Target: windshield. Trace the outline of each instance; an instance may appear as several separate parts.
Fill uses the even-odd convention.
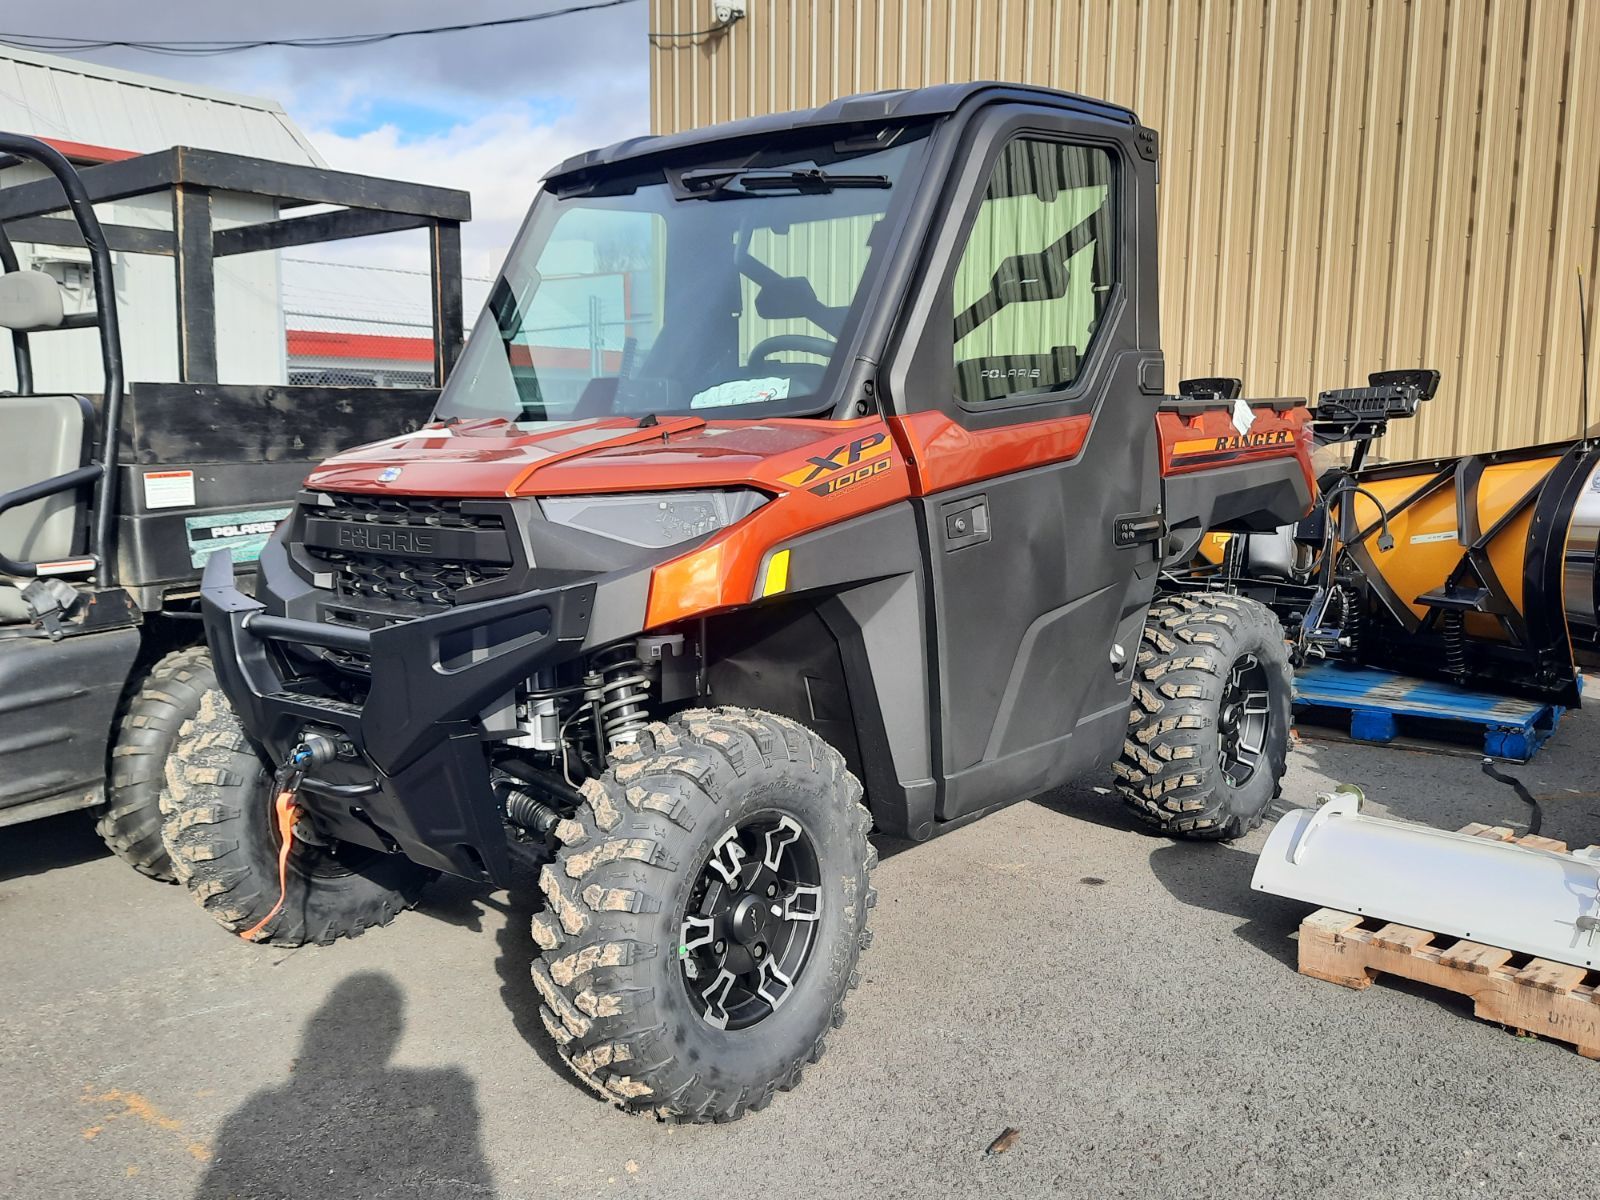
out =
[[[542,194],[508,258],[438,406],[439,417],[499,417],[528,422],[676,413],[750,417],[814,412],[824,407],[858,319],[857,300],[888,248],[888,228],[880,224],[927,131],[921,129],[826,145],[742,155],[736,161],[636,172],[573,195]]]

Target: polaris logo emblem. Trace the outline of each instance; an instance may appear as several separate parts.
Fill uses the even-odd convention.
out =
[[[391,466],[385,468],[378,473],[376,477],[377,481],[382,482],[392,482],[400,478],[402,472],[402,468],[397,466]]]
[[[1042,378],[1042,370],[1036,367],[1031,368],[1011,368],[1007,369],[991,368],[981,369],[980,374],[981,378],[993,380],[1019,378],[1037,380]]]
[[[365,551],[384,551],[421,554],[430,554],[434,552],[435,538],[431,532],[396,528],[349,526],[338,529],[338,544],[340,548]]]

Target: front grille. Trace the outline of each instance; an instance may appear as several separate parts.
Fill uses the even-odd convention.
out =
[[[337,569],[335,588],[341,598],[356,599],[368,597],[448,607],[457,604],[457,593],[468,587],[503,579],[510,571],[510,566],[447,562],[417,562],[320,549],[315,553]]]
[[[505,579],[514,568],[506,563],[416,557],[307,545],[304,552],[315,562],[332,570],[334,591],[339,599],[353,601],[377,599],[436,608],[456,606],[464,589]],[[307,517],[387,528],[475,530],[505,534],[505,518],[502,514],[464,511],[462,500],[446,498],[378,496],[329,493],[332,504],[306,508]]]
[[[327,498],[333,502],[331,506],[319,505],[311,510],[315,515],[327,519],[356,521],[382,525],[447,528],[504,529],[504,517],[497,513],[463,512],[464,503],[461,499],[426,497],[399,497],[387,495],[328,494]]]

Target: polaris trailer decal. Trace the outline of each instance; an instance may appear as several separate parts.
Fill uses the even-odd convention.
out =
[[[264,545],[278,524],[290,515],[292,508],[283,507],[184,518],[192,565],[202,567],[212,552],[221,549],[229,549],[233,563],[249,563],[257,561]]]

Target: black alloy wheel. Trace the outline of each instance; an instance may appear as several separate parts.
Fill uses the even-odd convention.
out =
[[[561,848],[539,876],[547,907],[532,917],[531,934],[541,952],[531,968],[542,1019],[564,1062],[598,1093],[625,1109],[683,1123],[727,1122],[765,1107],[824,1055],[826,1035],[843,1024],[845,997],[858,984],[857,957],[871,943],[867,917],[877,898],[869,880],[878,855],[867,837],[871,818],[842,755],[807,727],[785,716],[734,707],[688,710],[646,725],[632,742],[614,746],[605,773],[582,786],[583,804],[555,829]]]
[[[1286,772],[1292,717],[1293,680],[1283,628],[1273,613],[1259,602],[1227,593],[1187,593],[1163,597],[1149,610],[1131,682],[1133,704],[1123,752],[1114,767],[1119,793],[1139,817],[1172,836],[1198,840],[1232,840],[1261,824]]]
[[[1219,715],[1220,767],[1232,786],[1239,787],[1248,782],[1260,767],[1271,729],[1270,685],[1266,669],[1254,654],[1245,653],[1234,662],[1222,695]]]
[[[741,1030],[757,1024],[777,1010],[792,994],[812,955],[823,906],[820,869],[812,839],[794,818],[786,814],[763,813],[730,827],[717,841],[690,894],[678,952],[692,1004],[708,1024],[718,1029]]]

